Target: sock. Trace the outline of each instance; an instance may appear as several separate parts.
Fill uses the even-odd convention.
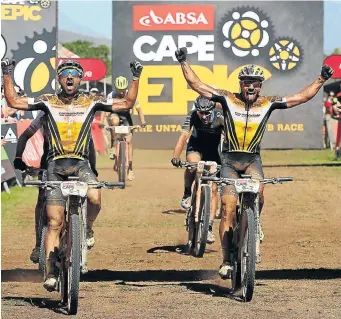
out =
[[[129,161],[129,170],[133,170],[132,163],[132,161]]]
[[[185,185],[184,196],[182,197],[190,197],[191,195],[191,187],[186,187]]]

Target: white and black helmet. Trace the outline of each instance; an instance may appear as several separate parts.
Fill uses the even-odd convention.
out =
[[[249,78],[259,79],[260,81],[264,81],[265,79],[263,70],[259,67],[253,64],[249,64],[251,65],[247,65],[243,68],[241,70],[239,74],[238,79],[241,80]]]
[[[210,100],[205,97],[201,96],[200,96],[195,100],[194,104],[194,108],[195,106],[196,111],[203,112],[207,112],[212,110],[216,107],[215,106],[216,103]]]

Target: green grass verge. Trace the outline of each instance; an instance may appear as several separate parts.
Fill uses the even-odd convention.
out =
[[[1,218],[2,226],[19,226],[23,227],[28,226],[28,221],[33,222],[34,220],[34,208],[37,198],[38,190],[34,187],[29,187],[21,188],[16,186],[10,188],[11,194],[7,194],[6,192],[1,192]],[[31,210],[33,214],[23,214],[21,213],[27,209]]]

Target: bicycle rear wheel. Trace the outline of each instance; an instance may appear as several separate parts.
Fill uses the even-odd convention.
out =
[[[201,185],[201,193],[198,221],[195,225],[196,227],[195,231],[195,235],[194,256],[197,257],[203,257],[207,241],[208,232],[209,228],[209,224],[211,204],[211,188],[207,185]]]
[[[240,273],[242,294],[242,298],[244,302],[248,302],[252,300],[254,289],[255,280],[256,258],[256,225],[254,212],[251,208],[247,208],[243,213],[243,219],[247,222],[245,231],[243,233],[244,237],[242,243],[240,254]]]
[[[80,223],[78,214],[70,214],[68,220],[68,226],[67,233],[66,246],[65,267],[63,267],[64,275],[64,283],[68,284],[64,288],[66,288],[67,298],[67,310],[68,314],[74,315],[77,313],[78,307],[79,284],[80,278]]]
[[[126,172],[127,174],[126,165],[126,143],[124,142],[120,142],[119,149],[119,161],[118,168],[119,182],[124,182],[125,184],[126,178]],[[125,187],[126,186],[122,187],[125,188]]]

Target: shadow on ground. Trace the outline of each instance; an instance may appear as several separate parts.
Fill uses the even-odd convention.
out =
[[[34,307],[48,309],[55,312],[55,313],[62,314],[67,314],[66,310],[64,309],[58,300],[54,300],[50,299],[33,297],[32,298],[22,297],[8,296],[4,296],[6,297],[2,297],[2,306],[8,305],[21,307],[22,306],[28,304]]]
[[[87,282],[110,281],[145,282],[147,281],[156,282],[178,282],[197,281],[213,279],[217,277],[217,270],[154,270],[132,271],[119,271],[104,269],[93,270],[82,276],[80,281]],[[303,280],[307,279],[312,280],[320,280],[341,279],[341,269],[329,269],[321,268],[319,269],[289,269],[267,270],[261,270],[256,272],[256,280]],[[37,270],[27,269],[14,269],[10,270],[1,270],[2,282],[20,282],[43,283],[43,276],[41,272]]]

